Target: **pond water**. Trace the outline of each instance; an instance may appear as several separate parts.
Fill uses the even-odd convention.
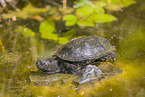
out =
[[[73,97],[71,96],[78,97],[135,97],[145,97],[145,5],[145,1],[140,1],[135,4],[129,7],[124,9],[120,12],[114,12],[114,16],[118,17],[118,21],[110,24],[105,24],[102,29],[103,29],[103,36],[109,40],[111,44],[115,46],[117,50],[116,49],[117,61],[112,65],[124,69],[123,73],[119,74],[108,79],[102,80],[96,82],[92,85],[88,84],[80,86],[76,86],[68,81],[67,83],[63,84],[60,82],[50,85],[37,85],[31,84],[30,76],[31,72],[34,72],[38,70],[35,64],[38,59],[51,57],[61,45],[56,42],[50,40],[46,40],[38,38],[27,38],[21,35],[14,32],[15,25],[20,25],[21,23],[6,24],[1,30],[0,35],[0,48],[1,52],[0,61],[0,97],[10,97],[8,96],[17,97]],[[27,20],[28,24],[35,22]],[[37,29],[37,26],[32,29]]]

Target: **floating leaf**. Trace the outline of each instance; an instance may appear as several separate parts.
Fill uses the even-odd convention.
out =
[[[75,25],[77,20],[76,16],[72,15],[65,15],[63,18],[64,21],[65,19],[66,23],[65,25],[67,26],[71,26]]]
[[[59,36],[58,41],[60,44],[64,44],[68,42],[69,40],[65,37],[60,37]]]
[[[49,33],[43,33],[45,34],[41,34],[41,38],[53,40],[57,41],[58,37],[58,35],[57,34]]]
[[[111,22],[117,20],[117,18],[111,15],[107,14],[95,14],[91,16],[91,19],[94,20],[95,23],[106,23]]]
[[[41,34],[46,34],[44,35],[48,34],[52,34],[55,30],[55,24],[53,20],[49,19],[47,20],[42,22],[39,27],[39,30]]]
[[[35,36],[35,32],[34,32],[30,29],[26,27],[21,27],[15,30],[18,32],[20,32],[24,35],[28,37],[34,37]]]

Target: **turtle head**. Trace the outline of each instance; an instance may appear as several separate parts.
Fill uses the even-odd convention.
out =
[[[36,66],[41,70],[44,72],[49,73],[49,74],[59,72],[60,70],[58,66],[58,61],[56,59],[52,58],[48,59],[43,60],[45,59],[40,59],[36,62]]]

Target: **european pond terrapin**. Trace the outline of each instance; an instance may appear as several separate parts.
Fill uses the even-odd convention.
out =
[[[114,61],[115,61],[115,55],[114,50],[115,52],[115,47],[111,45],[109,41],[107,39],[97,36],[86,36],[88,37],[83,37],[74,39],[65,44],[60,48],[58,50],[51,58],[47,59],[42,59],[38,60],[36,64],[38,68],[44,72],[49,74],[56,73],[71,73],[76,74],[81,76],[81,80],[80,78],[79,83],[80,84],[93,80],[97,80],[101,78],[102,72],[96,65],[90,65],[93,63],[105,62],[109,60]]]

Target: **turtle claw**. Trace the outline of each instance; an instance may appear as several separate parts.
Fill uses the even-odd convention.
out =
[[[103,76],[102,77],[102,72],[98,67],[91,65],[87,65],[85,69],[84,68],[84,73],[82,74],[82,78],[78,81],[80,85],[81,84],[91,82],[97,81],[101,79]]]

